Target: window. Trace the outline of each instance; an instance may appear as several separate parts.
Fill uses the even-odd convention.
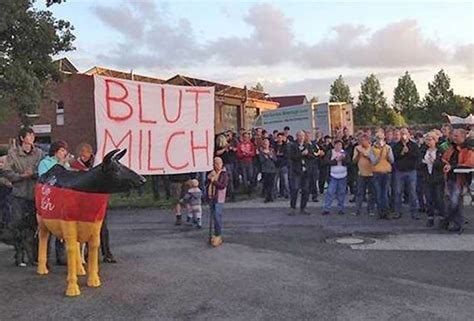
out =
[[[60,101],[56,103],[56,124],[60,126],[64,125],[64,105],[63,101]]]
[[[245,110],[245,126],[248,130],[249,129],[255,126],[255,121],[259,115],[258,108],[250,107],[246,107]]]
[[[224,130],[232,130],[236,131],[238,128],[239,111],[239,107],[238,106],[230,105],[223,105],[221,110],[222,114],[222,125]]]

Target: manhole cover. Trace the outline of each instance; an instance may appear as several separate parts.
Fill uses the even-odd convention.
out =
[[[364,243],[365,241],[364,239],[352,237],[342,237],[344,238],[339,238],[335,240],[336,243],[341,244],[351,245],[360,244]]]

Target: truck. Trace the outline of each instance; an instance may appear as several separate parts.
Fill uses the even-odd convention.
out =
[[[283,131],[284,127],[288,126],[294,134],[299,130],[304,130],[314,135],[318,130],[322,135],[334,136],[337,131],[343,129],[344,127],[348,128],[350,134],[352,135],[354,130],[352,104],[343,102],[327,102],[317,103],[311,103],[293,106],[284,107],[273,110],[263,111],[257,118],[253,127],[263,127],[270,133],[276,130]]]

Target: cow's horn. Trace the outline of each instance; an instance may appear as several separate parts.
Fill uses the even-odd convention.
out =
[[[127,153],[127,149],[123,149],[122,151],[117,154],[112,158],[117,161],[118,161],[123,158],[123,156]]]
[[[120,149],[117,149],[113,150],[106,154],[104,158],[103,159],[103,163],[107,163],[111,161],[113,156],[118,152],[120,151]]]

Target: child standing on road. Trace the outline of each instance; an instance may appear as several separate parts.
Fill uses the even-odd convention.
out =
[[[186,222],[191,224],[191,219],[193,227],[200,229],[202,226],[201,217],[202,219],[202,192],[199,186],[199,181],[195,179],[191,180],[191,187],[187,191],[183,197],[181,202],[187,205],[187,218]]]

